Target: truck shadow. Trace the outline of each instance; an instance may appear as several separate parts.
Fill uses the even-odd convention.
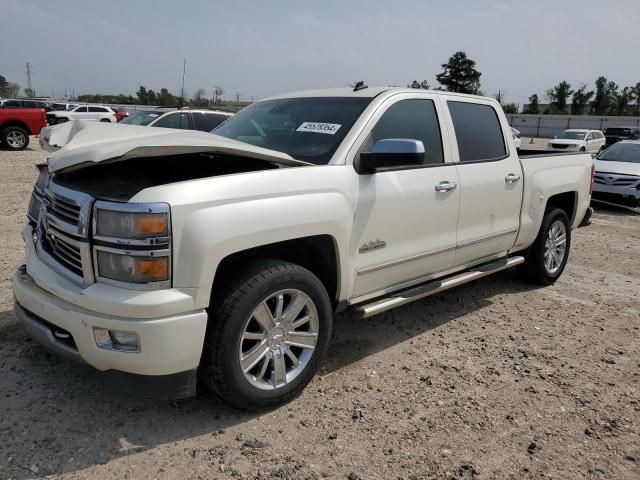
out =
[[[54,356],[32,341],[10,311],[0,313],[0,431],[3,437],[12,441],[0,442],[0,459],[12,458],[8,474],[12,479],[32,477],[30,466],[37,465],[41,475],[74,472],[162,445],[204,435],[215,435],[219,431],[269,413],[260,414],[241,412],[203,394],[193,399],[177,402],[162,402],[124,395],[111,385],[106,386],[97,371]],[[519,281],[512,272],[504,272],[491,278],[452,290],[366,320],[356,318],[351,314],[340,315],[335,321],[332,345],[320,373],[326,375],[349,366],[368,356],[379,352],[492,304],[492,297],[500,294],[524,292],[534,288]]]

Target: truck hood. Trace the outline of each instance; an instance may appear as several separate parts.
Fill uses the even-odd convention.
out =
[[[48,159],[49,172],[72,171],[103,162],[117,162],[135,158],[200,153],[215,153],[253,158],[287,166],[300,166],[312,164],[294,159],[287,154],[214,135],[206,132],[96,122],[74,121],[43,129],[40,143],[47,150],[58,148]]]
[[[594,161],[596,172],[607,173],[611,173],[625,175],[633,175],[640,176],[640,163],[623,162],[605,161],[595,159]]]

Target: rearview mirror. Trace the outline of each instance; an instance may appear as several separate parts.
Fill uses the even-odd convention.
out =
[[[424,161],[425,153],[424,145],[422,141],[411,139],[382,139],[375,142],[371,152],[362,152],[353,165],[358,174],[369,174],[381,171],[385,171],[419,165]]]

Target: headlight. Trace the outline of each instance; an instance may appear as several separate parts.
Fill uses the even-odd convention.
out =
[[[98,208],[96,211],[96,235],[101,236],[128,239],[141,239],[168,236],[169,232],[168,213],[160,212],[156,213],[116,211]]]
[[[169,205],[162,203],[120,203],[101,201],[96,201],[94,206],[93,225],[94,253],[94,265],[97,281],[134,289],[151,289],[168,288],[171,284],[171,230]]]
[[[39,171],[38,177],[33,190],[30,201],[27,214],[28,219],[34,224],[38,222],[43,199],[44,191],[48,180],[49,174],[47,164],[38,164],[37,167]]]
[[[579,146],[576,144],[571,144],[570,143],[569,148],[575,148]]]
[[[102,250],[98,248],[96,253],[98,273],[100,277],[122,282],[143,284],[148,283],[162,282],[169,280],[169,251],[160,252],[156,251],[152,252],[128,252],[124,253]],[[128,253],[135,253],[134,255],[126,254]]]

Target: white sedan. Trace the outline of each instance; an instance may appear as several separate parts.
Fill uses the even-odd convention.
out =
[[[576,129],[566,130],[560,134],[555,136],[548,144],[547,149],[551,151],[585,152],[596,153],[600,151],[601,147],[605,144],[606,140],[603,133],[598,130]]]

